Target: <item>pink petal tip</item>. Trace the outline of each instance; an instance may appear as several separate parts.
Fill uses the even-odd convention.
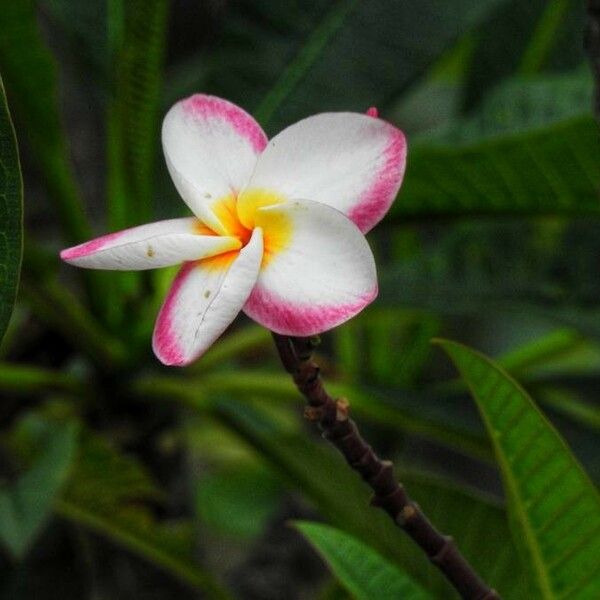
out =
[[[256,153],[262,152],[268,143],[268,139],[259,125],[252,116],[236,105],[230,102],[217,97],[200,94],[195,94],[182,101],[182,106],[185,111],[193,115],[199,116],[205,119],[215,118],[227,121],[237,133],[248,141]]]
[[[70,248],[65,249],[60,252],[60,258],[66,261],[84,257],[98,251],[122,235],[123,232],[119,231],[92,240]]]
[[[386,214],[401,184],[404,174],[406,158],[406,140],[404,134],[398,129],[389,125],[389,141],[383,153],[383,160],[379,169],[375,171],[371,185],[362,196],[359,202],[350,212],[349,216],[364,234],[368,231]]]

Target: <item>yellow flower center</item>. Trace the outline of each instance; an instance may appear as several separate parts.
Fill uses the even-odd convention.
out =
[[[290,219],[284,214],[279,211],[259,211],[260,208],[279,205],[286,201],[284,197],[268,190],[258,189],[251,189],[243,192],[237,196],[233,193],[218,199],[212,203],[211,208],[221,226],[221,231],[216,231],[199,220],[196,226],[196,231],[202,235],[225,235],[239,238],[243,248],[249,241],[254,227],[262,228],[264,251],[262,263],[263,268],[270,262],[274,255],[288,245],[292,229]],[[217,268],[225,268],[237,257],[238,251],[231,251],[202,261],[207,266]]]

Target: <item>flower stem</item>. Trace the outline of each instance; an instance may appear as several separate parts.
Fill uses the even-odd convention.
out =
[[[349,416],[349,407],[346,400],[332,398],[325,389],[320,374],[318,365],[311,359],[313,349],[319,341],[315,338],[294,338],[273,333],[274,340],[284,368],[291,374],[298,389],[308,401],[305,414],[308,419],[318,423],[323,432],[323,436],[339,450],[349,464],[373,490],[372,505],[385,510],[397,526],[403,529],[425,553],[430,560],[444,575],[463,598],[469,600],[500,600],[500,596],[483,581],[459,551],[451,537],[441,534],[425,516],[418,505],[410,498],[402,485],[395,480],[393,464],[389,461],[382,461],[362,437],[355,423]]]

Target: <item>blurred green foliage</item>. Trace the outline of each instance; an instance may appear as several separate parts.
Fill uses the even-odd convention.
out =
[[[9,111],[7,106],[3,83],[0,77],[0,341],[8,325],[16,297],[22,251],[22,184],[16,139]]]
[[[369,442],[398,465],[398,475],[432,521],[455,539],[464,554],[505,599],[600,599],[600,506],[595,485],[600,479],[600,324],[599,243],[600,135],[592,111],[593,85],[582,49],[585,10],[576,0],[362,0],[242,0],[238,2],[14,0],[0,9],[0,72],[7,92],[0,97],[0,397],[0,598],[176,598],[196,591],[208,598],[381,598],[385,597],[454,598],[446,582],[386,516],[368,507],[367,490],[302,420],[300,397],[276,360],[267,331],[242,320],[195,365],[168,373],[149,352],[153,320],[174,271],[109,274],[61,269],[57,249],[107,230],[179,214],[182,208],[159,154],[159,121],[172,102],[194,91],[223,95],[252,111],[270,134],[309,114],[330,110],[363,110],[373,105],[409,135],[406,181],[389,215],[369,237],[378,261],[381,297],[354,320],[326,335],[318,358],[332,394],[346,397]],[[21,173],[10,114],[15,120],[25,179],[25,248],[19,299],[5,333],[17,288],[21,251]],[[441,335],[484,350],[494,361],[456,342],[439,342],[460,371],[460,379],[430,339]],[[299,519],[298,527],[330,566],[327,572],[289,519]]]

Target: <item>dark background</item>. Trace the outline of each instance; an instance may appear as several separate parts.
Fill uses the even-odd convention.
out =
[[[457,339],[495,358],[523,384],[570,445],[594,481],[600,478],[598,454],[600,355],[598,196],[600,145],[592,112],[592,81],[583,47],[585,16],[582,2],[532,0],[276,1],[76,2],[58,0],[6,3],[0,22],[0,65],[19,140],[25,188],[26,246],[19,302],[0,352],[0,424],[4,441],[0,475],[9,486],[31,463],[57,423],[78,422],[78,456],[49,516],[20,557],[0,553],[0,594],[6,598],[174,598],[195,593],[159,551],[200,565],[242,599],[347,598],[314,551],[288,523],[295,518],[344,522],[355,535],[376,521],[350,475],[336,476],[344,468],[301,416],[302,405],[277,362],[268,334],[242,317],[204,360],[180,373],[161,368],[149,350],[153,320],[172,272],[105,278],[93,291],[75,270],[59,265],[56,254],[83,230],[73,225],[74,203],[89,220],[93,234],[185,213],[168,177],[159,148],[158,124],[171,103],[196,91],[229,98],[253,114],[271,135],[306,115],[332,110],[363,111],[372,106],[407,133],[409,148],[406,181],[393,208],[369,239],[378,259],[380,298],[355,320],[325,335],[318,353],[325,377],[349,398],[365,435],[381,454],[394,460],[423,505],[427,504],[454,536],[470,531],[465,551],[474,555],[497,546],[453,491],[485,500],[484,511],[502,511],[502,485],[475,407],[445,355],[429,343],[434,336]],[[422,582],[433,577],[409,545],[395,558]],[[517,574],[503,578],[504,562],[496,575],[505,598],[523,598]],[[130,532],[148,544],[141,552],[125,539]],[[452,597],[435,577],[430,587],[442,598]],[[77,516],[60,502],[87,510]],[[435,496],[440,477],[447,493]]]

